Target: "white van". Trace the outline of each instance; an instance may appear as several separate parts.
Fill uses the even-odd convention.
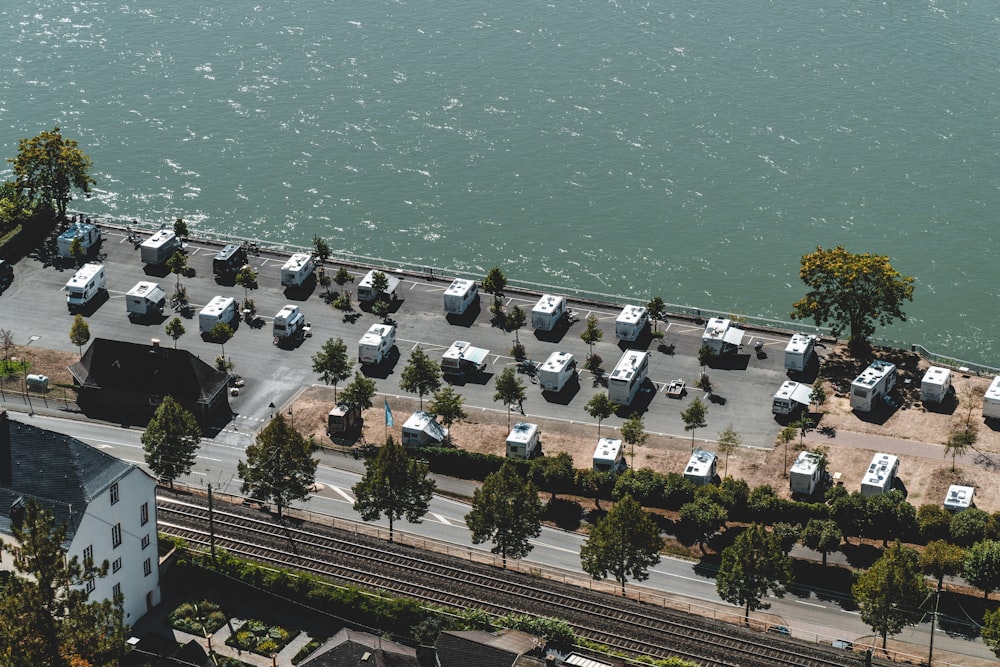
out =
[[[647,310],[645,307],[633,305],[626,305],[616,319],[616,336],[618,340],[629,342],[637,340],[647,325],[649,319]]]
[[[67,293],[67,303],[69,312],[74,313],[84,308],[93,299],[106,290],[106,282],[105,267],[101,264],[93,262],[84,265],[76,273],[64,286]]]
[[[464,314],[478,296],[478,286],[475,281],[466,279],[455,279],[444,292],[443,299],[445,313],[459,315]]]
[[[386,324],[373,324],[358,342],[358,355],[360,364],[378,364],[388,357],[395,344],[395,326]]]
[[[231,326],[237,319],[236,302],[232,297],[215,296],[199,313],[199,328],[202,333],[208,333],[220,322],[225,323]]]

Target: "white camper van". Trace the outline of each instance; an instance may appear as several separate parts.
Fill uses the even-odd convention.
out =
[[[1000,419],[1000,376],[996,376],[993,380],[984,394],[983,401],[982,412],[984,419]]]
[[[301,338],[305,336],[305,319],[299,307],[294,305],[285,305],[275,316],[273,323],[273,335],[276,343],[293,341]]]
[[[635,350],[626,350],[616,365],[608,380],[608,396],[610,400],[622,406],[629,405],[633,400],[648,375],[649,353],[645,351]]]
[[[860,412],[868,412],[876,408],[879,400],[890,395],[896,384],[896,365],[876,359],[852,382],[850,397],[851,408]]]
[[[869,468],[863,477],[860,490],[862,495],[867,496],[879,495],[892,489],[895,478],[898,472],[899,460],[896,456],[877,452],[873,458]]]
[[[820,466],[820,456],[813,452],[801,451],[791,467],[789,473],[789,479],[790,489],[793,494],[812,495],[821,481],[823,472]]]
[[[565,298],[561,296],[543,295],[532,309],[531,314],[531,322],[534,329],[541,331],[552,331],[567,311],[567,304]]]
[[[70,313],[75,313],[82,309],[101,293],[106,291],[106,282],[105,267],[101,264],[93,262],[86,264],[77,271],[64,286],[67,293],[67,305]]]
[[[160,265],[167,261],[175,252],[182,249],[183,245],[181,241],[172,230],[161,229],[141,243],[140,250],[140,258],[143,263],[151,265]]]
[[[513,458],[530,459],[540,453],[540,436],[541,432],[537,424],[518,422],[513,427],[506,439],[506,457]]]
[[[301,287],[313,273],[315,266],[315,261],[311,254],[305,253],[295,253],[283,264],[280,275],[281,285],[285,287]]]
[[[552,353],[537,369],[537,377],[542,390],[545,391],[560,392],[573,377],[576,372],[576,361],[571,353],[557,351]]]
[[[733,324],[730,319],[720,318],[710,318],[702,337],[702,344],[712,349],[715,354],[720,355],[738,352],[742,344],[744,333],[743,329]]]
[[[442,355],[441,367],[443,375],[462,376],[469,374],[475,374],[485,370],[489,350],[473,347],[468,341],[455,341]]]
[[[799,333],[794,333],[785,348],[784,361],[784,367],[786,371],[793,372],[800,372],[805,370],[815,352],[816,336]]]
[[[373,324],[358,342],[358,355],[360,364],[378,364],[388,357],[395,343],[395,326],[386,324]]]
[[[921,401],[925,403],[941,403],[947,398],[951,390],[951,370],[940,367],[929,367],[925,373],[921,382]]]
[[[449,430],[442,426],[435,420],[434,416],[426,412],[418,411],[412,414],[404,424],[401,430],[402,444],[406,446],[422,446],[434,443],[443,443],[447,438]]]
[[[699,486],[703,486],[711,483],[716,475],[717,467],[717,456],[715,453],[696,447],[692,453],[684,472],[684,478]]]
[[[649,320],[647,310],[645,307],[633,305],[626,305],[616,319],[616,336],[618,340],[629,342],[633,342],[641,335]]]
[[[801,410],[808,409],[810,402],[810,398],[813,388],[809,385],[792,381],[785,381],[774,395],[772,403],[772,413],[778,415],[789,415]]]
[[[220,322],[232,326],[237,319],[236,302],[232,297],[215,296],[199,313],[199,330],[203,333],[208,333]]]
[[[380,294],[373,286],[374,277],[377,271],[371,269],[362,279],[359,283],[357,291],[359,301],[364,302],[373,302]],[[394,302],[397,300],[398,296],[397,292],[401,281],[398,277],[388,272],[382,271],[387,280],[387,287],[381,293],[388,297],[389,301]]]
[[[81,250],[84,256],[89,255],[101,242],[101,232],[95,225],[88,222],[78,222],[73,224],[57,238],[57,249],[60,256],[66,258],[73,258],[72,248],[74,240],[79,239]]]
[[[621,439],[615,439],[603,437],[598,440],[592,460],[593,471],[602,472],[619,473],[624,471],[627,467],[625,461],[623,442]]]
[[[460,315],[465,313],[478,296],[478,286],[475,281],[466,279],[455,279],[444,292],[443,299],[444,311],[449,314]]]
[[[956,485],[950,485],[944,501],[944,508],[955,512],[964,510],[973,506],[975,487]]]
[[[126,310],[130,318],[158,317],[162,315],[166,300],[166,293],[157,283],[146,281],[140,281],[130,290],[126,294]]]

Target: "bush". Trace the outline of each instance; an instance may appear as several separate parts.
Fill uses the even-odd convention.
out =
[[[196,602],[187,602],[180,605],[168,616],[169,623],[176,629],[203,637],[214,633],[226,623],[228,617],[222,611],[219,605],[213,601],[207,600],[203,600]]]

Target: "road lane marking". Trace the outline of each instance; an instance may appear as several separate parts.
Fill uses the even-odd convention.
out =
[[[334,491],[342,497],[346,501],[353,504],[355,499],[346,492],[340,488],[332,485],[327,486]]]
[[[436,513],[431,512],[430,514],[443,524],[445,525],[452,526],[454,525],[448,519],[441,515]]]
[[[826,605],[808,602],[800,600],[796,600],[797,603],[809,606],[811,606],[819,608],[826,608]]]

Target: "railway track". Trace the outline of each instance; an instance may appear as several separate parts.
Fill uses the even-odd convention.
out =
[[[277,524],[270,515],[235,506],[227,506],[224,511],[214,510],[215,545],[233,555],[282,568],[315,574],[341,584],[371,588],[456,608],[475,608],[497,615],[519,613],[556,617],[567,621],[580,636],[627,653],[663,658],[675,655],[707,667],[837,667],[858,664],[858,656],[761,634],[718,622],[577,589],[570,586],[429,553],[406,550],[372,539],[343,533],[322,526]],[[157,497],[159,532],[182,539],[195,548],[207,549],[210,544],[208,508],[198,498]]]

